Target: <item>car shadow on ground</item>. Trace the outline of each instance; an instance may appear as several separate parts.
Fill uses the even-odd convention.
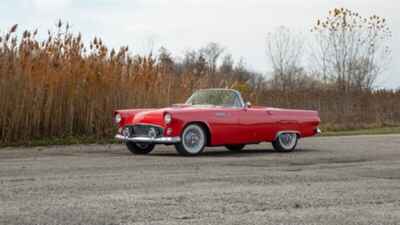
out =
[[[200,154],[194,157],[249,157],[268,154],[271,155],[275,155],[296,154],[301,154],[311,152],[316,152],[319,150],[307,149],[299,149],[292,152],[278,152],[272,149],[246,149],[238,152],[234,152],[227,150],[215,150],[211,148],[207,148],[209,149],[206,149]],[[150,156],[174,157],[183,157],[180,155],[175,151],[171,149],[171,151],[157,152],[157,150],[156,150],[148,155]]]

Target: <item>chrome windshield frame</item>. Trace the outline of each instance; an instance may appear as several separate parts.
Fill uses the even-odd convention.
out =
[[[214,89],[200,89],[194,92],[188,99],[185,104],[189,104],[188,103],[196,93],[204,91],[226,91],[233,92],[235,96],[239,99],[240,106],[238,107],[232,106],[228,108],[246,108],[246,106],[242,97],[239,91],[232,89],[228,89],[216,88]]]

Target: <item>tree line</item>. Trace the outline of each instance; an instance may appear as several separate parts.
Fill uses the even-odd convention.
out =
[[[85,45],[81,34],[72,32],[69,25],[58,22],[55,31],[49,31],[46,39],[39,39],[36,31],[25,31],[19,34],[17,25],[13,26],[8,32],[0,36],[0,122],[0,144],[27,143],[35,139],[48,138],[62,138],[70,136],[92,136],[98,139],[111,138],[116,129],[111,117],[113,109],[141,107],[160,107],[183,102],[195,89],[217,87],[238,89],[252,104],[280,107],[313,109],[320,111],[324,129],[347,129],[383,126],[397,126],[400,122],[400,91],[390,90],[375,90],[373,85],[376,78],[385,67],[390,59],[390,49],[386,44],[391,35],[384,18],[373,16],[365,18],[347,9],[333,9],[326,19],[317,21],[311,31],[316,39],[312,41],[311,51],[306,51],[306,43],[300,36],[286,28],[279,28],[268,35],[266,47],[267,57],[273,67],[272,76],[268,77],[256,71],[249,70],[243,60],[236,61],[221,45],[212,42],[198,49],[188,50],[180,60],[165,48],[161,48],[158,52],[142,55],[132,54],[127,46],[123,46],[118,49],[108,48],[101,38],[95,38]],[[307,61],[312,61],[312,66],[305,66]]]

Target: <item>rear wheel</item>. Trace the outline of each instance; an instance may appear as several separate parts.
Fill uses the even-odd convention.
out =
[[[226,145],[225,147],[229,150],[233,152],[239,152],[246,146],[244,145]]]
[[[298,135],[294,133],[281,133],[272,143],[272,144],[275,150],[281,152],[289,152],[293,151],[296,147],[298,140]]]
[[[155,144],[144,143],[126,142],[126,145],[130,152],[137,155],[143,155],[148,154],[154,149],[155,145]]]
[[[197,124],[189,124],[183,131],[181,137],[181,142],[177,143],[175,146],[178,153],[185,156],[194,156],[200,154],[204,149],[206,145],[207,141],[207,137],[205,131],[201,125]]]

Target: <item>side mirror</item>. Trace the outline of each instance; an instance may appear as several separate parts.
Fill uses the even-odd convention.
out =
[[[246,102],[246,108],[251,108],[252,106],[251,102]]]

